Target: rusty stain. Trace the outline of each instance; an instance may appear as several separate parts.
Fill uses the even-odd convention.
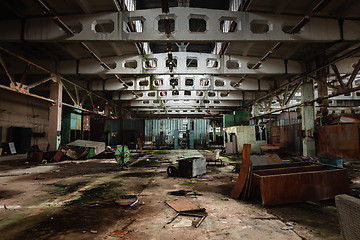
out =
[[[43,208],[41,209],[36,211],[24,217],[27,218],[33,216],[39,215],[40,214],[44,212],[46,212],[44,211],[48,208]]]
[[[291,152],[302,153],[302,149],[301,128],[301,124],[292,124],[294,125],[286,126],[272,126],[271,129],[271,144],[276,146],[280,146],[280,147],[288,152]]]
[[[359,160],[360,158],[359,150],[360,152],[359,141],[359,124],[343,124],[341,125],[336,125],[322,126],[316,127],[316,143],[317,153],[318,157],[340,157],[346,159],[353,159]]]

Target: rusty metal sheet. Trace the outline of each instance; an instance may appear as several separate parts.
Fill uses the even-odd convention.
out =
[[[176,211],[178,212],[191,211],[198,211],[202,209],[200,208],[196,205],[187,199],[185,198],[181,198],[183,199],[173,200],[166,201],[164,202]]]
[[[235,199],[238,199],[244,188],[246,184],[248,177],[250,171],[252,166],[251,165],[250,155],[251,151],[251,144],[244,144],[243,147],[242,163],[239,175],[238,176],[237,180],[230,194],[231,197]]]
[[[283,168],[264,170],[257,170],[253,172],[252,197],[260,198],[263,205],[271,205],[284,204],[308,201],[319,201],[333,198],[337,195],[347,193],[349,192],[349,186],[347,176],[347,170],[339,168],[331,167],[319,164],[315,164],[311,166],[307,166],[290,168]]]
[[[282,164],[282,161],[278,155],[274,153],[267,153],[269,154],[262,155],[256,156],[258,155],[252,155],[251,157],[252,165],[255,166],[265,165],[278,164]]]
[[[294,125],[286,126],[272,126],[271,129],[271,144],[276,146],[280,146],[282,149],[287,151],[288,152],[293,152],[300,153],[302,152],[301,129],[301,124],[292,124]]]
[[[260,146],[261,150],[267,151],[272,150],[278,150],[281,148],[278,146],[261,146],[261,148]]]
[[[322,126],[316,127],[316,145],[317,153],[318,157],[340,157],[344,159],[356,160],[360,160],[359,133],[359,124],[344,124],[342,125],[336,125]]]

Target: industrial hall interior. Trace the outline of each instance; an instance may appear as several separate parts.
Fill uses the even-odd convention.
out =
[[[0,240],[116,240],[209,240],[265,239],[288,240],[360,240],[360,0],[116,0],[0,0]]]

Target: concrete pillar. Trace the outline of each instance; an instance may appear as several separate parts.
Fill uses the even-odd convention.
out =
[[[214,144],[216,141],[216,120],[213,120],[211,123],[213,131],[213,139],[212,140]]]
[[[60,144],[61,138],[61,131],[62,109],[62,93],[63,87],[61,83],[60,84],[60,80],[59,76],[55,76],[54,78],[54,82],[51,84],[50,89],[50,98],[54,100],[55,102],[51,107],[50,105],[49,114],[49,127],[48,132],[49,150],[52,151],[56,151],[58,148]]]
[[[301,109],[302,117],[302,129],[305,134],[303,140],[303,155],[306,156],[316,156],[316,151],[314,135],[315,123],[315,112],[314,103],[308,103],[308,101],[314,99],[314,86],[313,81],[306,77],[302,86],[302,101],[303,105]]]
[[[108,102],[106,102],[105,109],[104,108],[104,113],[107,119],[110,119],[111,117],[111,108]]]

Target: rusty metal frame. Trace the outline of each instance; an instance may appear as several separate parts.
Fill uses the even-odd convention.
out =
[[[345,85],[338,69],[336,65],[337,64],[332,64],[331,67],[333,70],[335,74],[336,78],[340,85],[342,89],[346,88],[346,85]]]
[[[276,94],[280,94],[285,92],[288,87],[293,85],[297,83],[301,78],[308,76],[317,72],[342,60],[350,57],[360,52],[360,47],[356,47],[358,48],[353,49],[339,57],[331,61],[320,67],[314,69],[305,74],[296,77],[288,83],[283,85],[284,86],[279,87],[271,92],[262,96],[245,106],[249,106],[254,105],[255,102],[259,102],[267,99],[275,93]]]
[[[51,77],[48,77],[44,79],[38,81],[34,83],[30,84],[25,87],[25,90],[28,90],[33,88],[46,82],[50,81],[54,79],[54,76],[49,76]]]
[[[250,119],[255,119],[263,117],[271,114],[274,113],[290,109],[294,108],[299,107],[305,104],[312,103],[325,99],[327,99],[338,96],[344,94],[350,93],[355,91],[359,91],[360,90],[360,86],[358,87],[349,89],[341,90],[333,94],[328,95],[328,96],[316,98],[304,103],[300,103],[274,110],[270,112],[255,116]]]
[[[309,77],[310,79],[320,84],[324,84],[328,87],[334,89],[336,89],[337,91],[338,87],[339,86],[335,86],[326,81],[324,81],[320,79],[310,76]]]
[[[28,92],[22,91],[19,89],[14,88],[3,85],[0,85],[0,88],[3,89],[11,91],[25,95],[39,99],[44,100],[48,102],[54,103],[56,102],[52,99],[41,96],[34,94]]]
[[[0,55],[0,63],[4,69],[7,76],[10,81],[13,85],[14,86],[16,86],[16,82],[14,78],[10,72],[6,63],[1,53]]]
[[[351,88],[352,86],[352,84],[354,80],[360,69],[360,59],[355,66],[350,78],[349,79],[349,80],[346,86],[347,88]]]
[[[57,74],[38,64],[6,48],[2,46],[0,46],[0,50],[21,60],[25,62],[29,65],[33,66],[43,71],[52,75],[52,76],[57,75]],[[75,86],[79,89],[86,91],[89,95],[89,92],[91,95],[96,97],[106,102],[107,101],[114,106],[127,112],[131,112],[130,111],[111,101],[77,84],[69,80],[62,76],[59,76],[62,81],[62,82],[66,82]],[[14,91],[20,93],[30,96],[31,96],[48,101],[53,102],[55,102],[51,99],[48,99],[48,98],[33,94],[30,93],[25,91],[21,91],[21,89],[17,89],[9,87],[2,85],[0,85],[0,89],[1,88]],[[93,111],[82,108],[81,109],[77,106],[72,105],[63,103],[66,106],[82,110],[89,112],[92,112],[98,114],[96,111]],[[93,109],[95,109],[94,106],[93,100],[91,97]],[[13,85],[16,86],[16,84]],[[73,102],[76,103],[76,101]]]
[[[288,103],[292,100],[296,93],[303,83],[303,79],[300,79],[298,83],[294,88],[293,90],[290,94],[290,96],[288,96],[284,104],[284,105],[288,105]]]

